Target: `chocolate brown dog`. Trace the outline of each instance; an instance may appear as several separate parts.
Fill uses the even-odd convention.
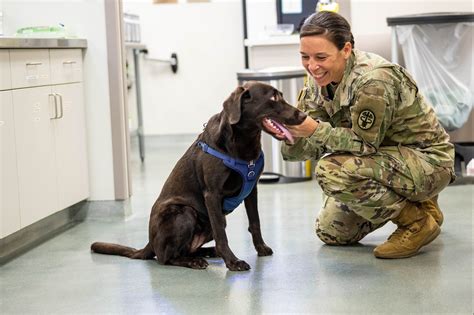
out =
[[[249,221],[249,228],[255,248],[259,256],[267,256],[273,253],[272,249],[266,245],[262,238],[257,203],[257,182],[263,167],[263,153],[261,149],[261,141],[262,121],[267,118],[279,132],[288,135],[287,142],[293,139],[281,124],[297,125],[304,121],[306,115],[286,102],[279,91],[269,85],[258,82],[248,82],[243,86],[239,86],[223,104],[223,110],[211,118],[203,131],[174,167],[151,211],[149,226],[149,243],[141,250],[115,244],[96,242],[91,245],[92,252],[124,256],[136,259],[152,259],[156,256],[158,263],[200,269],[206,268],[209,264],[203,257],[222,257],[229,270],[236,271],[250,270],[250,266],[244,261],[237,258],[229,247],[225,230],[226,224],[225,216],[244,200],[246,210]],[[201,248],[201,246],[214,239],[216,247]]]

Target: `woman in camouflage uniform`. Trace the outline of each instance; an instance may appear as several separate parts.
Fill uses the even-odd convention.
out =
[[[432,108],[419,92],[416,83],[402,67],[391,63],[379,56],[354,49],[354,40],[348,22],[339,14],[328,12],[318,12],[309,17],[302,26],[300,33],[300,46],[302,62],[308,73],[309,77],[298,98],[298,107],[309,115],[301,125],[286,127],[296,139],[294,144],[285,143],[282,149],[283,159],[293,161],[311,159],[316,161],[316,177],[327,198],[316,222],[316,233],[323,242],[333,245],[343,245],[356,243],[366,235],[390,221],[399,226],[386,242],[375,248],[374,255],[379,258],[405,258],[417,254],[420,248],[431,242],[439,235],[443,217],[437,202],[438,193],[454,179],[454,147],[449,142],[449,137],[438,121]],[[285,140],[284,132],[273,135],[278,139]]]

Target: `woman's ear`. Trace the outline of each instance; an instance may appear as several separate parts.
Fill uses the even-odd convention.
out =
[[[350,57],[352,50],[352,44],[350,42],[346,42],[342,50],[344,57],[346,60]]]

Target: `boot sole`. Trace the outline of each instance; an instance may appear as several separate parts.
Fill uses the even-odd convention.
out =
[[[399,255],[392,255],[388,256],[378,255],[375,252],[374,254],[376,258],[389,259],[408,258],[413,256],[417,254],[422,247],[427,245],[436,239],[436,237],[440,234],[441,230],[438,226],[428,238],[417,248],[413,251]]]

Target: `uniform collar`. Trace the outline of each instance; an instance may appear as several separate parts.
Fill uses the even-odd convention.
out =
[[[353,49],[350,57],[346,62],[346,64],[343,77],[341,81],[334,92],[334,96],[332,100],[328,97],[327,87],[321,87],[317,86],[318,95],[323,101],[323,105],[330,116],[332,116],[340,110],[342,106],[348,106],[350,103],[352,97],[351,84],[353,80],[351,80],[352,75],[352,71],[354,67],[356,57]]]

